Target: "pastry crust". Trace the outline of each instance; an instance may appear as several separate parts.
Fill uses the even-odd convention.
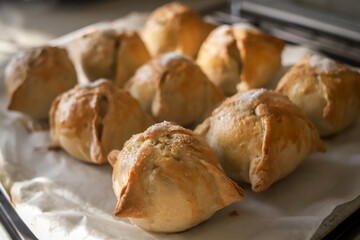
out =
[[[177,2],[173,2],[165,5],[155,10],[150,16],[146,23],[142,32],[142,37],[152,56],[156,56],[163,53],[170,52],[178,52],[195,58],[201,44],[210,32],[210,31],[216,27],[212,24],[204,22],[202,18],[188,6],[181,4]]]
[[[224,97],[220,89],[210,82],[206,76],[196,64],[189,57],[176,53],[167,53],[156,58],[139,68],[135,74],[128,82],[125,87],[134,97],[138,99],[144,109],[153,116],[156,121],[160,122],[165,120],[174,121],[183,126],[188,126],[197,122],[201,121],[222,101]]]
[[[117,86],[122,87],[127,80],[133,75],[138,67],[150,60],[150,55],[145,45],[137,32],[133,31],[127,32],[117,32],[111,29],[101,31],[96,31],[82,37],[81,42],[81,63],[85,73],[89,80],[90,81],[94,81],[100,78],[106,78],[112,80]]]
[[[284,41],[265,34],[253,27],[242,24],[236,24],[232,26],[223,25],[212,31],[202,45],[199,51],[197,62],[212,82],[221,88],[226,95],[232,95],[238,90],[243,91],[263,86],[277,73],[281,66],[281,54],[284,47]]]
[[[328,136],[338,132],[347,127],[357,120],[360,115],[360,73],[324,57],[317,55],[304,57],[300,62],[292,67],[282,78],[278,84],[276,91],[287,95],[305,114],[314,124],[317,128],[321,136]]]
[[[113,150],[109,155],[109,161],[115,163],[113,173],[113,188],[118,201],[115,212],[116,217],[129,217],[132,222],[138,226],[150,231],[163,232],[176,232],[183,231],[196,225],[212,216],[218,210],[234,202],[244,199],[244,191],[225,175],[215,154],[205,141],[188,130],[168,122],[164,122],[152,126],[142,133],[135,135],[126,142],[122,151]]]
[[[134,134],[144,130],[153,123],[152,119],[144,112],[136,99],[132,98],[130,94],[126,91],[116,87],[108,80],[102,79],[86,85],[79,85],[56,98],[51,108],[50,115],[50,134],[52,142],[57,146],[61,146],[71,155],[83,161],[100,164],[106,161],[107,154],[114,149],[121,149],[125,141]]]
[[[73,64],[69,58],[66,50],[58,47],[42,46],[23,51],[13,57],[5,69],[5,80],[7,92],[10,97],[10,101],[8,105],[8,109],[22,112],[32,118],[40,120],[47,119],[52,102],[58,95],[74,86],[77,82],[77,76]]]
[[[237,91],[242,91],[263,86],[278,72],[281,67],[281,57],[282,51],[285,45],[285,42],[272,36],[266,34],[254,28],[243,26],[245,25],[237,24],[233,26],[234,30],[234,35],[237,40],[237,42],[243,64],[243,68],[240,77],[241,81],[237,86]]]
[[[257,89],[242,93],[238,93],[227,100],[213,112],[211,116],[195,129],[195,133],[202,136],[216,152],[226,173],[234,179],[251,183],[253,191],[258,192],[267,189],[271,184],[287,175],[296,168],[305,157],[309,154],[316,151],[326,151],[326,147],[319,137],[317,130],[313,125],[303,114],[300,109],[290,102],[287,97],[275,92],[263,89]]]
[[[81,48],[80,56],[81,64],[85,74],[90,82],[102,78],[113,80],[114,79],[116,70],[116,58],[117,40],[115,31],[110,29],[106,31],[97,31],[84,35],[80,40],[80,50]]]
[[[242,68],[242,62],[240,53],[237,46],[236,40],[233,33],[233,27],[228,25],[223,25],[213,30],[201,46],[196,62],[215,85],[221,88],[226,95],[231,95],[236,93],[236,86],[240,81],[240,76]]]

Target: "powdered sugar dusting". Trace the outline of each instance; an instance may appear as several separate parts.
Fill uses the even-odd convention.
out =
[[[162,55],[160,60],[162,65],[166,66],[167,64],[173,60],[177,59],[181,59],[193,61],[189,57],[184,55],[177,52],[169,52],[171,53],[167,53],[163,55]]]
[[[262,88],[260,89],[255,89],[247,91],[241,94],[240,98],[248,104],[250,104],[266,91],[266,90]]]
[[[329,73],[333,71],[335,71],[339,68],[336,62],[332,60],[319,55],[314,55],[310,58],[309,63],[309,65],[314,68],[316,68],[316,70],[320,72]]]

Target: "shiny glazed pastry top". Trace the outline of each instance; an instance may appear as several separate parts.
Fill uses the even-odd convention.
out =
[[[145,45],[137,32],[133,31],[125,32],[127,31],[118,32],[112,29],[105,30],[99,30],[86,35],[80,39],[81,47],[80,60],[81,58],[81,64],[86,75],[90,81],[94,81],[100,78],[106,78],[112,80],[117,86],[122,87],[125,83],[135,72],[138,67],[150,60],[150,55]]]
[[[202,120],[223,100],[224,96],[220,89],[212,83],[195,63],[195,62],[188,57],[177,53],[167,53],[153,59],[149,62],[138,69],[135,74],[127,83],[125,87],[141,104],[144,109],[153,116],[156,121],[160,122],[165,120],[174,121],[183,126],[188,126]]]
[[[194,135],[192,131],[168,122],[163,122],[149,127],[145,132],[135,135],[125,143],[124,148],[120,151],[114,150],[109,155],[109,161],[114,164],[113,175],[113,188],[118,201],[115,212],[116,217],[128,217],[136,225],[150,231],[163,232],[174,232],[183,231],[196,225],[212,216],[218,210],[232,203],[244,199],[244,191],[225,175],[215,154],[202,138]]]
[[[317,55],[303,57],[301,61],[292,67],[282,78],[275,90],[288,96],[290,100],[296,104],[314,124],[318,129],[321,136],[327,136],[338,132],[347,127],[358,119],[360,115],[360,73],[324,57]]]
[[[215,26],[212,24],[204,22],[201,16],[200,16],[190,8],[187,6],[177,2],[173,2],[160,7],[151,14],[146,23],[142,32],[142,37],[150,52],[154,56],[168,52],[178,52],[195,58],[201,44],[208,34]]]
[[[77,84],[77,76],[72,62],[69,58],[67,50],[59,47],[44,46],[29,49],[19,53],[12,58],[5,70],[5,81],[7,92],[10,97],[10,101],[8,105],[8,109],[22,112],[32,118],[40,120],[48,118],[50,108],[53,100],[61,93],[71,88]]]
[[[143,131],[154,122],[143,110],[137,100],[132,97],[128,92],[115,86],[108,80],[99,80],[92,83],[84,85],[79,85],[56,98],[51,108],[50,115],[50,134],[52,142],[57,146],[61,146],[71,155],[83,161],[100,164],[107,160],[107,154],[114,149],[121,149],[125,141],[130,138],[133,134]]]
[[[234,179],[251,183],[253,191],[258,192],[267,189],[271,184],[287,175],[296,168],[305,157],[309,154],[316,151],[326,151],[326,148],[313,124],[306,118],[299,108],[294,105],[286,96],[269,90],[261,89],[247,91],[243,93],[238,93],[225,101],[221,106],[214,110],[211,116],[195,129],[195,133],[203,137],[216,152],[226,173]]]

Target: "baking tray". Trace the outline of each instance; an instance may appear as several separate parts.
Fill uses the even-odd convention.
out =
[[[211,219],[184,233],[169,235],[147,233],[130,224],[126,219],[116,219],[111,216],[116,201],[111,188],[111,169],[107,166],[94,166],[77,161],[62,151],[58,152],[51,152],[46,149],[50,144],[47,132],[35,133],[27,132],[20,123],[21,116],[15,113],[10,113],[3,108],[8,100],[4,88],[3,79],[0,79],[0,115],[2,123],[1,129],[15,134],[9,136],[0,131],[1,175],[1,181],[10,197],[2,199],[2,205],[5,200],[12,205],[30,229],[38,238],[47,239],[60,236],[72,237],[77,236],[72,230],[66,235],[58,228],[63,228],[67,223],[66,216],[78,208],[77,204],[74,210],[65,207],[60,211],[52,206],[46,206],[39,204],[41,197],[34,202],[34,195],[29,199],[24,198],[22,191],[29,191],[33,188],[45,185],[54,186],[65,183],[66,195],[70,192],[72,197],[82,197],[77,187],[93,188],[99,186],[98,182],[84,180],[88,175],[105,176],[102,182],[104,190],[90,195],[94,198],[101,194],[106,199],[105,206],[96,210],[97,203],[89,204],[81,210],[79,215],[85,214],[86,222],[80,221],[77,225],[86,227],[88,222],[93,221],[92,217],[99,218],[114,226],[120,225],[130,231],[120,233],[116,232],[109,235],[132,239],[215,239],[224,238],[229,239],[241,236],[246,238],[261,239],[266,236],[270,236],[280,239],[288,239],[289,233],[292,239],[320,239],[330,232],[341,222],[357,210],[360,205],[359,192],[342,192],[350,188],[359,190],[360,179],[345,179],[359,167],[358,158],[360,154],[358,147],[360,143],[360,121],[349,129],[331,139],[326,140],[327,145],[331,152],[324,155],[314,154],[307,158],[294,173],[275,184],[266,192],[259,194],[252,193],[247,185],[243,185],[247,193],[247,200],[232,205],[218,212]],[[323,166],[327,167],[333,178],[339,177],[339,181],[331,181],[333,191],[337,186],[343,189],[335,193],[329,192],[325,197],[325,208],[322,202],[316,202],[315,206],[311,201],[311,195],[321,190],[318,185],[325,181],[330,181],[327,171],[322,171]],[[288,60],[277,78],[302,56],[312,52],[308,49],[289,45],[284,53]],[[68,35],[53,42],[61,45],[71,43],[72,56],[76,58],[76,43],[72,40],[85,32],[93,30],[94,26],[87,28]],[[306,207],[302,206],[305,212],[297,212],[299,205],[298,198],[294,198],[302,187],[315,188],[306,191],[310,196],[303,195],[304,201],[310,201]],[[115,22],[120,28],[124,22],[133,21],[140,23],[146,18],[135,14]],[[56,228],[54,219],[46,219],[52,223],[43,228],[39,226],[45,221],[44,215],[58,218],[60,223]],[[312,214],[318,207],[324,207],[323,218],[318,218],[314,222]],[[29,153],[40,160],[30,164],[21,158]],[[85,176],[75,176],[77,170],[83,170]],[[72,176],[78,183],[74,185],[68,185]],[[94,237],[98,236],[89,230],[85,236]],[[258,225],[262,226],[260,230],[249,231]],[[21,224],[14,223],[15,227],[22,229]],[[18,157],[10,148],[21,153]],[[100,23],[96,27],[107,25],[109,23]],[[9,214],[9,218],[16,222],[13,215]],[[244,219],[246,224],[236,225]],[[299,217],[303,220],[308,218],[310,221],[298,221]],[[49,168],[56,163],[54,171]],[[24,237],[35,237],[29,234]],[[305,181],[309,179],[316,183]],[[339,161],[339,157],[346,159]],[[25,173],[19,177],[18,173]],[[92,228],[97,226],[89,224]],[[1,75],[4,69],[0,69]]]

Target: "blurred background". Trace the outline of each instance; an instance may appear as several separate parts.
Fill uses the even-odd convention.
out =
[[[150,1],[142,0],[43,0],[0,0],[0,23],[3,25],[10,25],[15,27],[22,28],[45,33],[52,37],[56,37],[92,23],[105,20],[113,20],[134,11],[144,12],[145,11],[152,11],[153,9],[171,1],[161,0],[152,0]],[[251,1],[246,2],[256,2],[266,4],[274,4],[278,6],[285,5],[290,5],[317,10],[329,15],[351,20],[358,23],[360,19],[360,1],[356,0],[272,0]],[[240,0],[236,1],[212,0],[182,0],[181,2],[187,4],[198,11],[226,2],[241,2]],[[299,13],[301,13],[301,9],[298,9]]]
[[[183,0],[179,2],[187,4],[203,15],[210,15],[220,22],[227,23],[242,21],[249,21],[269,33],[290,42],[303,44],[321,51],[329,52],[344,61],[357,66],[360,58],[360,0],[354,0],[235,0],[231,1],[217,0]],[[20,49],[45,43],[53,39],[91,24],[103,21],[111,21],[123,17],[132,12],[150,12],[156,8],[170,1],[162,0],[154,0],[148,1],[140,0],[20,0],[0,0],[0,64]]]
[[[156,8],[170,1],[162,0],[141,1],[137,0],[76,0],[15,0],[0,0],[0,62],[16,52],[22,48],[41,44],[53,39],[91,24],[103,21],[111,21],[125,16],[133,12],[150,12]],[[196,10],[200,10],[210,6],[216,5],[224,1],[218,0],[196,1],[186,0],[181,2],[189,5]]]

